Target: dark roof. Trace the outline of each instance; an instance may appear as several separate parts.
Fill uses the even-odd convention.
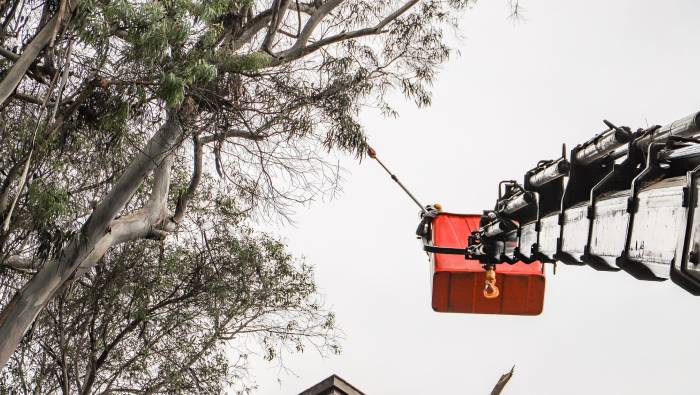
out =
[[[330,395],[334,394],[343,395],[365,395],[365,393],[356,388],[338,376],[334,374],[315,385],[301,392],[299,395]]]

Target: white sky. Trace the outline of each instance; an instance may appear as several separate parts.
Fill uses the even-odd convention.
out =
[[[697,394],[700,317],[700,301],[669,281],[661,283],[641,282],[624,273],[597,272],[590,268],[559,265],[557,275],[548,277],[544,314],[536,317],[490,316],[434,313],[430,307],[429,262],[413,236],[418,217],[416,208],[372,161],[357,164],[348,159],[344,193],[333,202],[316,204],[296,214],[297,226],[279,230],[295,252],[316,266],[316,279],[346,336],[343,354],[324,360],[311,350],[302,355],[287,356],[284,362],[298,374],[292,377],[264,364],[254,363],[254,371],[262,394],[295,394],[335,372],[368,394],[488,394],[500,375],[516,364],[516,373],[503,394]],[[700,109],[699,1],[695,0],[655,1],[586,1],[524,0],[526,21],[510,22],[505,0],[481,1],[466,15],[457,46],[462,54],[446,64],[434,89],[434,105],[422,111],[407,103],[399,103],[400,119],[386,119],[369,112],[363,116],[372,141],[382,158],[425,203],[441,202],[449,212],[478,212],[494,205],[498,180],[518,179],[540,159],[556,158],[564,141],[570,147],[603,130],[602,118],[635,128],[649,124],[665,124]]]

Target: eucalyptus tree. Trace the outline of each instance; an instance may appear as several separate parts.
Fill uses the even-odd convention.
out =
[[[451,53],[443,38],[444,29],[455,25],[457,12],[472,3],[468,0],[319,0],[307,1],[199,0],[21,0],[0,2],[0,95],[0,106],[0,266],[4,267],[0,327],[0,366],[6,363],[39,314],[56,298],[63,298],[77,287],[99,288],[99,273],[109,272],[121,256],[149,239],[162,244],[164,250],[180,251],[221,236],[219,222],[228,216],[265,220],[273,213],[287,215],[294,206],[312,199],[334,187],[338,174],[324,152],[334,149],[360,158],[366,149],[366,137],[356,115],[363,105],[372,105],[391,115],[394,111],[384,96],[393,88],[422,107],[430,103],[429,89],[437,68]],[[128,255],[131,270],[140,271],[138,256]],[[30,274],[9,274],[12,269]]]
[[[221,393],[236,390],[242,393],[255,387],[247,373],[248,354],[256,353],[271,361],[287,350],[300,351],[310,344],[322,353],[339,351],[333,316],[321,308],[309,266],[295,264],[280,242],[262,235],[254,235],[244,228],[234,232],[219,225],[217,231],[206,243],[161,246],[156,241],[138,241],[129,246],[121,245],[105,254],[105,262],[52,301],[37,319],[0,376],[0,393],[158,393]]]

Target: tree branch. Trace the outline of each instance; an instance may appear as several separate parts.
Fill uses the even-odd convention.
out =
[[[262,44],[262,50],[269,53],[273,53],[271,49],[273,40],[280,25],[286,14],[286,11],[289,5],[290,0],[275,0],[273,7],[272,6],[273,11],[271,21],[267,32]]]
[[[98,206],[81,229],[61,251],[58,259],[46,263],[39,271],[13,298],[0,314],[0,367],[5,365],[35,318],[63,285],[76,274],[75,272],[88,257],[97,257],[99,251],[105,251],[110,244],[108,240],[114,219],[131,198],[149,173],[170,154],[179,143],[182,130],[178,116],[174,110],[169,110],[166,122],[147,144],[143,151],[134,158],[111,190]]]
[[[54,35],[62,21],[61,15],[54,15],[31,41],[27,46],[9,71],[0,82],[0,105],[2,105],[12,94],[30,67],[42,50],[52,42]],[[70,11],[69,16],[64,19],[69,19],[71,15],[79,5],[81,0],[72,0],[70,3]]]
[[[290,9],[307,14],[308,15],[312,15],[317,9],[316,5],[312,3],[300,3],[296,0],[295,3],[290,5]]]
[[[176,207],[175,213],[172,219],[176,224],[180,224],[182,219],[184,216],[187,206],[193,197],[201,179],[202,169],[203,146],[198,137],[194,136],[193,138],[194,152],[193,158],[194,164],[193,174],[187,190],[179,197]]]
[[[16,91],[12,95],[12,97],[25,102],[41,105],[44,104],[42,100],[34,96]],[[59,103],[55,101],[48,101],[46,105],[50,107],[55,106],[58,104],[66,104],[71,103],[68,101],[62,103]]]
[[[293,60],[302,57],[323,47],[338,42],[370,35],[381,34],[386,32],[384,29],[387,25],[402,15],[421,0],[411,0],[383,19],[374,26],[353,31],[340,33],[317,41],[307,46],[299,46],[295,44],[293,47],[275,56],[277,58],[287,61]]]
[[[21,56],[5,48],[0,46],[0,56],[2,56],[14,62],[16,62],[20,57]]]
[[[36,261],[30,258],[19,256],[10,256],[0,262],[0,266],[4,266],[20,271],[33,271],[39,269],[39,263]]]
[[[233,36],[232,40],[233,40],[232,50],[235,51],[241,48],[245,44],[249,42],[260,30],[264,28],[272,17],[272,8],[259,13],[245,24],[237,35]]]
[[[491,393],[491,395],[500,395],[503,390],[508,382],[510,380],[514,373],[514,365],[509,372],[501,376],[499,380],[496,384]]]
[[[319,7],[317,9],[310,17],[301,31],[299,38],[289,50],[283,52],[280,56],[284,57],[289,53],[294,53],[304,47],[317,27],[328,14],[334,9],[341,4],[345,0],[328,0]]]
[[[253,133],[248,131],[240,130],[228,130],[227,132],[219,134],[205,136],[200,138],[199,142],[203,145],[217,141],[223,140],[229,138],[239,138],[251,140],[255,141],[259,141],[263,140],[269,136],[263,134]]]
[[[170,177],[171,170],[174,160],[174,154],[172,152],[163,159],[162,163],[158,166],[154,172],[154,178],[152,191],[147,204],[147,209],[154,220],[158,217],[163,215],[167,208],[167,201],[171,176]]]
[[[167,119],[161,130],[152,137],[145,149],[130,165],[122,175],[108,194],[97,207],[84,227],[88,234],[96,233],[103,234],[108,227],[110,222],[116,217],[150,172],[157,167],[163,164],[166,159],[175,147],[183,131],[175,111],[170,111]],[[160,166],[160,170],[165,171],[164,167]]]
[[[241,48],[242,46],[251,41],[254,36],[264,28],[273,17],[273,8],[258,13],[255,17],[250,18],[248,21],[232,39],[233,41],[232,50],[235,51]],[[318,8],[313,4],[309,3],[301,3],[297,4],[289,4],[287,8],[310,15],[317,11]]]
[[[80,277],[96,265],[108,249],[118,244],[140,239],[151,238],[162,239],[168,233],[160,231],[161,226],[167,228],[166,221],[168,217],[167,202],[170,184],[172,166],[174,161],[174,154],[170,153],[154,171],[154,179],[151,194],[147,203],[143,208],[120,218],[112,222],[105,236],[100,239],[92,251],[81,264],[76,273],[76,277]]]
[[[9,205],[9,198],[11,190],[11,186],[14,181],[19,174],[19,170],[24,162],[25,162],[28,155],[26,152],[9,170],[7,175],[5,179],[0,187],[0,219],[4,218],[3,217],[4,213]]]

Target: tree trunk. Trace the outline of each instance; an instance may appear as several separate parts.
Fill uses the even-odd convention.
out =
[[[46,263],[40,270],[13,298],[0,315],[0,367],[5,365],[16,348],[25,333],[37,316],[67,280],[71,278],[78,267],[89,257],[99,250],[103,253],[106,249],[101,246],[103,239],[109,236],[112,222],[137,190],[149,173],[159,165],[177,146],[181,140],[182,129],[176,114],[169,114],[167,121],[151,139],[141,153],[137,155],[108,194],[98,206],[88,220],[55,260]]]

